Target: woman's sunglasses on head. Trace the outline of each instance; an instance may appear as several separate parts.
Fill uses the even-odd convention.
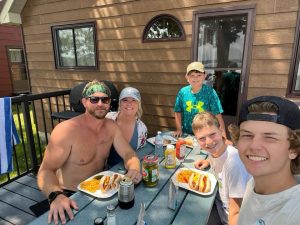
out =
[[[102,103],[105,104],[109,104],[110,102],[110,97],[101,97],[93,96],[89,96],[90,103],[95,104],[96,104],[101,100]]]

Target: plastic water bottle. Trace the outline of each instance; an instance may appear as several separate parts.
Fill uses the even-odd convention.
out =
[[[115,208],[113,205],[108,205],[107,208],[107,225],[116,225],[116,221]]]
[[[161,133],[161,131],[158,131],[156,136],[155,139],[155,154],[159,156],[159,157],[163,157],[164,156],[163,147],[163,137]]]

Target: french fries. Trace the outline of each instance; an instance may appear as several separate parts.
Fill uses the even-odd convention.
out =
[[[188,183],[189,179],[190,175],[191,176],[193,172],[192,170],[181,170],[177,175],[177,181],[181,183]]]

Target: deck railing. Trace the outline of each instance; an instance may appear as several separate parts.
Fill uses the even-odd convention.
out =
[[[59,121],[58,121],[51,116],[53,112],[59,112],[67,110],[71,110],[69,100],[70,89],[66,90],[38,94],[23,95],[12,97],[12,106],[14,118],[14,121],[16,125],[21,142],[13,147],[13,159],[14,171],[9,173],[0,175],[0,187],[1,187],[29,173],[37,173],[40,164],[42,160],[45,147],[48,143],[48,136]]]

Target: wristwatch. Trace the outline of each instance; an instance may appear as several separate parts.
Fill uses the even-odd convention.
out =
[[[55,192],[51,192],[48,197],[49,204],[50,204],[55,200],[58,195],[62,194],[66,196],[66,194],[62,191],[53,191]]]

